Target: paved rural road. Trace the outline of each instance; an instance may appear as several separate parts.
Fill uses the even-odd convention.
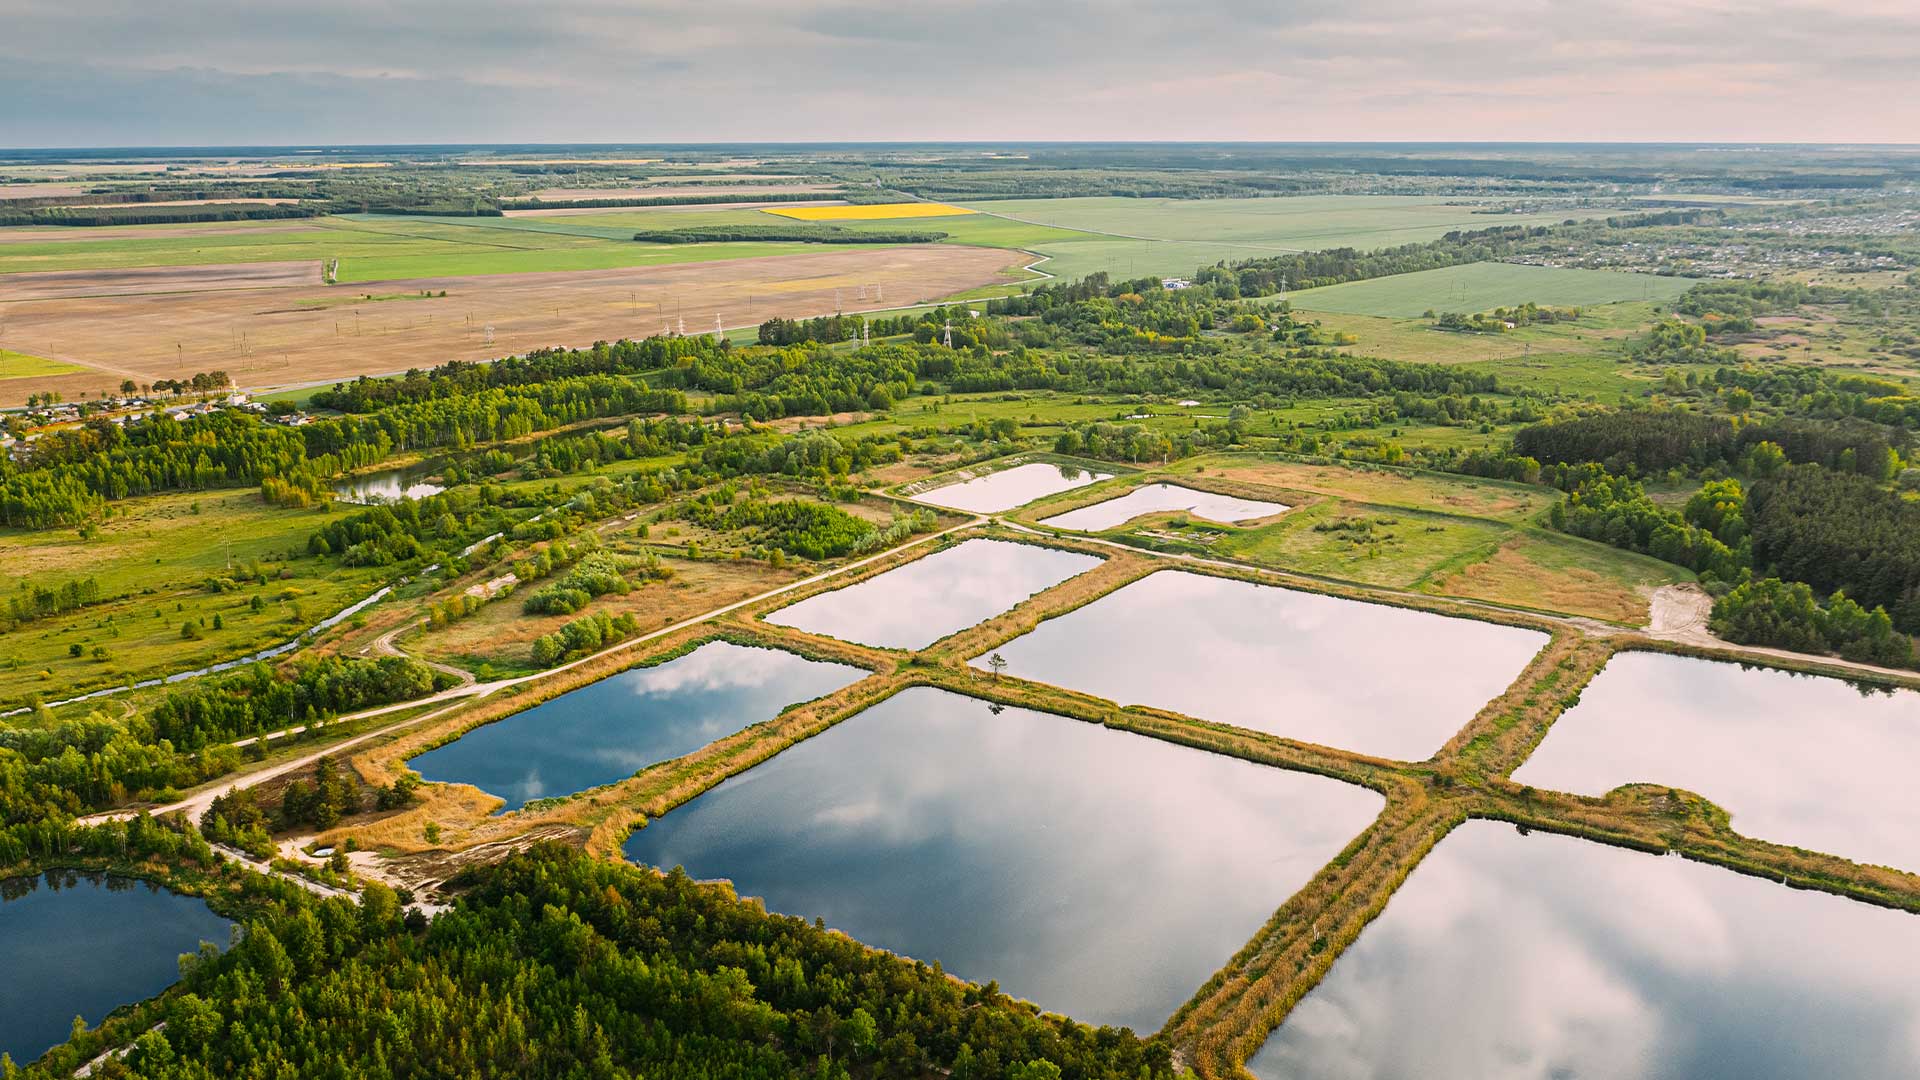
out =
[[[181,811],[197,822],[214,799],[232,790],[250,788],[268,780],[307,768],[324,756],[333,756],[393,732],[438,718],[472,698],[484,697],[505,688],[542,680],[760,602],[853,571],[916,546],[936,542],[945,537],[985,522],[987,518],[976,516],[963,523],[861,559],[696,615],[576,660],[536,674],[486,682],[473,681],[424,698],[374,708],[336,718],[330,724],[347,723],[442,702],[447,706],[395,724],[382,726],[299,757],[249,773],[219,781],[177,802],[144,810],[126,809],[93,814],[78,820],[88,825],[134,817],[143,812],[157,816]],[[269,740],[304,731],[304,727],[258,736]],[[251,744],[257,737],[236,741],[236,747]]]

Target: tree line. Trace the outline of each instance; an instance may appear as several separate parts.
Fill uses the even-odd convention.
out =
[[[126,1056],[95,1067],[108,1078],[255,1078],[329,1073],[348,1061],[359,1077],[468,1076],[674,1077],[683,1080],[904,1080],[938,1076],[954,1080],[1173,1080],[1167,1044],[1043,1014],[997,990],[951,980],[937,967],[879,952],[797,918],[770,914],[719,886],[603,861],[557,845],[544,845],[461,875],[459,904],[430,922],[405,912],[392,889],[369,885],[358,905],[289,888],[256,891],[235,945],[186,958],[179,990],[156,1005]],[[57,1049],[46,1061],[44,1075],[69,1075],[94,1046]]]

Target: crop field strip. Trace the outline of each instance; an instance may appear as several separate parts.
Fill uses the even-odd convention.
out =
[[[1599,800],[1534,791],[1506,780],[1617,649],[1651,646],[1691,655],[1714,655],[1625,634],[1593,635],[1564,624],[1395,592],[1335,586],[1276,572],[1197,565],[1084,541],[1036,536],[990,525],[963,533],[1101,555],[1105,564],[1037,594],[1008,611],[912,654],[859,646],[766,623],[757,616],[804,598],[866,580],[938,549],[916,544],[861,569],[696,626],[638,656],[620,657],[542,688],[541,701],[639,663],[657,663],[712,639],[767,646],[866,668],[870,677],[687,756],[537,812],[485,818],[479,805],[453,826],[462,843],[494,843],[526,831],[587,829],[590,849],[615,859],[629,830],[763,761],[910,686],[935,686],[986,701],[1084,720],[1255,762],[1337,778],[1381,792],[1388,804],[1374,824],[1298,893],[1284,901],[1266,926],[1171,1018],[1166,1027],[1188,1064],[1209,1080],[1244,1076],[1242,1065],[1383,907],[1414,867],[1456,824],[1475,818],[1498,820],[1643,850],[1676,851],[1700,861],[1874,903],[1920,911],[1920,877],[1742,837],[1728,829],[1724,812],[1701,798],[1674,805],[1661,793],[1626,788]],[[965,663],[1051,619],[1171,565],[1183,570],[1546,630],[1553,636],[1506,690],[1473,716],[1427,763],[1390,762],[1138,706],[1123,709],[1098,697],[1011,677],[990,678]],[[355,768],[371,783],[389,782],[407,755],[529,706],[531,701],[502,700],[463,710],[461,715],[355,758]],[[431,803],[395,824],[389,839],[417,851],[418,824],[435,813]]]
[[[921,215],[952,244],[1038,253],[1048,274],[1069,277],[1101,268],[1120,275],[1186,272],[1221,255],[1218,244],[1262,244],[1317,235],[1345,240],[1411,217],[1434,229],[1471,211],[1429,199],[1342,197],[1216,201],[1169,210],[1152,200],[1056,200],[1052,210],[1065,227],[1000,216],[1022,207],[983,202],[980,210],[936,204],[738,209],[703,206],[599,210],[561,219],[344,216],[302,222],[214,223],[198,228],[167,225],[120,227],[80,236],[43,229],[1,235],[0,302],[297,286],[312,283],[322,267],[331,267],[342,286],[394,281],[383,293],[463,287],[490,294],[501,287],[476,280],[498,275],[577,274],[783,256],[807,249],[792,243],[636,244],[632,233],[643,227],[744,224],[816,213],[847,228],[884,229],[900,214]],[[285,309],[348,303],[352,294],[336,285],[327,297],[301,295],[265,311],[188,298],[181,317],[187,333],[172,335],[173,365],[141,354],[138,328],[153,316],[146,306],[101,312],[130,328],[103,336],[87,312],[14,309],[14,325],[36,327],[44,336],[15,336],[8,345],[53,362],[97,366],[106,383],[94,387],[79,375],[47,373],[48,382],[10,380],[9,395],[51,390],[72,393],[99,390],[123,377],[144,379],[220,367],[248,386],[288,385],[409,367],[418,357],[340,371],[337,357],[310,366],[302,357],[338,352],[333,325],[297,328]],[[433,359],[484,359],[528,345],[658,332],[659,324],[631,327],[615,316],[616,303],[589,293],[587,276],[570,318],[565,296],[518,313],[451,304],[480,331],[490,321],[506,336],[490,349],[435,338]],[[1493,266],[1473,274],[1579,277],[1581,299],[1632,290],[1607,272]],[[983,276],[944,291],[916,290],[878,307],[1000,288],[1035,274]],[[1159,220],[1206,239],[1139,240],[1075,230],[1111,225],[1147,230]],[[410,304],[407,316],[378,319],[381,335],[420,332],[425,310]],[[750,302],[741,314],[754,323],[772,314],[817,314],[826,307],[757,310]],[[777,284],[741,278],[749,299],[782,291]],[[1517,302],[1507,288],[1480,280],[1478,296]],[[1399,294],[1399,279],[1357,284]],[[358,336],[367,334],[369,309],[354,318]],[[210,318],[227,324],[211,337],[203,330]],[[644,306],[629,287],[629,315]],[[1632,286],[1670,282],[1633,275]],[[1470,286],[1446,277],[1457,296]],[[540,308],[556,312],[551,321],[535,317]],[[1415,302],[1398,296],[1396,311]],[[1511,215],[1472,215],[1502,221]],[[711,311],[697,317],[705,330]]]
[[[972,215],[976,211],[962,207],[937,203],[909,202],[816,207],[770,208],[765,213],[805,221],[866,221]]]
[[[1347,283],[1291,293],[1286,300],[1298,309],[1406,319],[1421,317],[1425,311],[1473,313],[1531,301],[1541,306],[1580,307],[1630,301],[1666,302],[1676,298],[1694,284],[1690,279],[1613,271],[1558,268],[1499,263],[1477,263]]]
[[[711,332],[717,314],[725,327],[751,326],[773,316],[800,317],[832,312],[837,298],[849,312],[926,301],[1002,281],[1023,260],[1003,250],[955,245],[914,245],[846,250],[804,245],[767,245],[778,255],[563,274],[539,273],[466,278],[432,278],[384,283],[377,292],[402,298],[391,302],[354,302],[355,293],[335,286],[51,300],[7,305],[7,345],[23,353],[85,365],[102,373],[7,380],[0,400],[16,402],[42,390],[98,392],[128,377],[143,382],[213,369],[226,370],[240,387],[294,386],[389,372],[456,359],[482,361],[533,348],[676,331],[682,318],[689,333]],[[886,299],[855,300],[861,290]]]
[[[1117,197],[964,201],[957,204],[1008,222],[1069,232],[1037,240],[1031,249],[1050,257],[1047,271],[1069,279],[1104,270],[1117,280],[1145,276],[1184,276],[1207,264],[1268,254],[1345,247],[1367,250],[1436,239],[1448,232],[1511,225],[1540,225],[1606,213],[1598,210],[1560,210],[1538,213],[1474,213],[1475,205],[1437,197],[1332,195],[1192,200]]]

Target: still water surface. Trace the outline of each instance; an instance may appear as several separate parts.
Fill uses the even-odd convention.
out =
[[[856,584],[814,596],[765,617],[768,622],[878,647],[916,650],[1009,609],[1034,594],[1099,565],[1098,557],[1004,541],[972,539]]]
[[[1012,509],[1042,497],[1111,478],[1111,474],[1098,473],[1068,465],[1034,462],[998,471],[963,482],[946,485],[912,496],[917,501],[973,513],[990,514]]]
[[[1469,821],[1443,840],[1248,1065],[1262,1080],[1798,1080],[1814,1077],[1884,1080],[1920,1076],[1920,916],[1779,885],[1706,865],[1551,835],[1522,836],[1509,825]]]
[[[412,468],[389,469],[346,477],[334,486],[335,496],[341,502],[365,504],[396,501],[402,498],[418,499],[441,493],[446,489],[425,479],[438,471],[436,466],[417,466]]]
[[[225,947],[230,938],[229,921],[213,913],[204,902],[133,878],[53,870],[44,875],[0,880],[0,1050],[22,1065],[67,1039],[74,1016],[83,1016],[92,1027],[115,1008],[153,996],[179,979],[178,955],[196,951],[203,940]]]
[[[1007,674],[1088,692],[1126,704],[1149,705],[1303,741],[1412,762],[1428,758],[1514,679],[1547,638],[1539,632],[1183,572],[1161,571],[1042,625],[996,650],[1008,661]]]
[[[535,799],[571,794],[624,779],[650,765],[676,758],[756,723],[774,719],[784,707],[822,696],[864,678],[868,672],[851,666],[809,660],[784,651],[713,642],[658,666],[628,670],[470,732],[456,741],[411,759],[408,764],[429,781],[472,784],[507,801],[504,810],[514,810]]]
[[[1111,528],[1146,514],[1173,511],[1186,511],[1196,517],[1228,524],[1272,516],[1289,509],[1286,504],[1238,498],[1164,483],[1155,483],[1138,488],[1121,497],[1083,507],[1043,520],[1040,524],[1077,531],[1100,531]]]
[[[1647,782],[1696,791],[1729,811],[1736,831],[1757,838],[1920,873],[1920,862],[1920,691],[1862,691],[1841,680],[1655,653],[1631,652],[1614,656],[1513,779],[1520,784],[1597,796],[1629,782]]]
[[[1078,721],[984,702],[932,688],[913,688],[883,702],[660,817],[629,839],[628,857],[655,866],[683,865],[697,878],[731,878],[742,895],[763,897],[771,910],[824,921],[866,943],[911,956],[1089,1022],[1156,1030],[1283,902],[1370,822],[1381,806],[1379,795],[1324,778],[1272,769]]]

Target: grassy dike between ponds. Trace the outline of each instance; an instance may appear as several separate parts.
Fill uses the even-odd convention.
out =
[[[364,753],[354,764],[370,782],[390,782],[414,753],[618,671],[671,659],[713,639],[776,648],[865,668],[873,674],[842,689],[614,784],[496,817],[492,797],[429,801],[398,816],[394,836],[376,839],[403,853],[425,851],[419,837],[427,820],[440,822],[445,845],[464,849],[560,826],[602,857],[621,858],[625,838],[647,821],[909,687],[926,686],[1102,725],[1274,767],[1321,775],[1370,788],[1387,800],[1379,818],[1292,896],[1164,1026],[1183,1064],[1207,1080],[1247,1077],[1244,1064],[1385,906],[1426,854],[1461,822],[1480,817],[1647,851],[1680,855],[1757,876],[1892,907],[1920,911],[1920,876],[1754,840],[1731,832],[1726,812],[1698,795],[1640,785],[1596,798],[1533,790],[1508,779],[1617,650],[1641,648],[1752,662],[1734,650],[1699,649],[1559,619],[1389,589],[1338,584],[1253,568],[1191,563],[1085,540],[984,526],[886,558],[856,573],[764,601],[634,650],[460,712],[440,724]],[[1150,708],[1126,707],[1087,693],[977,670],[967,661],[1152,573],[1173,569],[1545,631],[1552,636],[1511,684],[1426,762],[1388,761]],[[803,598],[871,577],[971,537],[989,537],[1099,555],[1104,563],[918,652],[870,648],[763,622],[760,616]],[[1811,656],[1801,664],[1769,658],[1777,666],[1834,674]]]

